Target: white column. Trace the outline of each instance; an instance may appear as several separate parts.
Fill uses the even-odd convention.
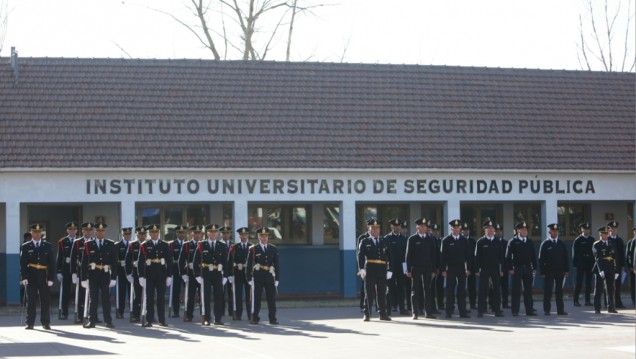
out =
[[[355,200],[351,199],[347,200],[343,200],[339,205],[340,223],[340,250],[356,250],[356,227]]]
[[[419,202],[413,202],[409,204],[409,218],[405,218],[406,222],[407,220],[410,227],[408,228],[413,230],[410,232],[415,232],[415,223],[414,225],[415,220],[420,219],[422,214],[421,211],[421,203]]]
[[[236,229],[243,227],[248,227],[248,203],[247,199],[240,198],[234,201],[233,206],[233,230],[235,237],[235,241],[236,243],[240,242]]]
[[[548,232],[547,225],[553,223],[558,223],[558,208],[557,200],[552,198],[544,200],[541,205],[542,217],[542,229],[541,227],[542,235],[542,240],[548,238],[549,234]]]
[[[341,297],[356,297],[357,291],[357,261],[355,248],[356,246],[356,221],[355,200],[350,198],[340,202],[339,207],[340,239],[341,283]]]
[[[311,203],[311,219],[312,245],[324,245],[324,204],[320,203]]]
[[[127,200],[120,203],[120,224],[122,228],[128,227],[132,227],[134,231],[134,229],[137,225],[135,221],[135,201],[131,200]]]
[[[503,213],[502,214],[502,219],[503,221],[502,225],[504,229],[503,231],[503,235],[505,239],[511,239],[514,235],[514,211],[513,202],[503,202],[502,209]]]
[[[453,199],[447,201],[444,205],[444,222],[439,225],[448,229],[448,223],[452,220],[457,219],[461,220],[460,215],[460,201],[457,199]],[[449,229],[443,233],[450,233]]]
[[[5,224],[6,238],[5,242],[6,256],[6,280],[7,303],[20,303],[20,294],[19,285],[20,279],[19,256],[19,252],[22,241],[22,235],[23,231],[27,231],[27,227],[21,228],[20,202],[6,202],[5,209]]]

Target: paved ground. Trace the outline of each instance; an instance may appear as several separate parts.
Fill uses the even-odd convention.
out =
[[[51,332],[38,327],[33,331],[24,331],[21,317],[16,315],[0,317],[0,357],[55,357],[68,355],[97,357],[116,355],[120,358],[163,357],[177,358],[191,355],[230,358],[390,358],[412,358],[423,355],[434,358],[459,358],[468,357],[491,358],[599,358],[604,357],[633,359],[635,355],[636,322],[634,308],[621,310],[619,314],[595,315],[589,307],[574,308],[570,302],[565,304],[570,316],[512,317],[507,309],[505,318],[496,318],[490,313],[480,320],[474,317],[466,320],[454,319],[421,320],[414,321],[409,317],[394,317],[393,322],[380,322],[377,317],[366,323],[362,321],[359,309],[353,308],[279,309],[280,326],[250,326],[248,322],[233,322],[226,319],[226,327],[203,327],[199,324],[183,323],[181,319],[169,319],[170,329],[145,329],[129,323],[127,319],[117,319],[113,331],[102,327],[87,329],[61,321],[53,320]]]

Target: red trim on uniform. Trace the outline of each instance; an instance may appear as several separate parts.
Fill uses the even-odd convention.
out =
[[[87,256],[87,258],[90,262],[90,256],[89,252],[90,253],[88,249],[88,244],[90,243],[86,242],[84,243],[85,249],[85,253]]]
[[[201,256],[202,255],[201,244],[201,242],[198,243],[198,248],[200,252]]]
[[[143,244],[140,245],[140,246],[144,255],[144,259],[146,257],[145,248]]]

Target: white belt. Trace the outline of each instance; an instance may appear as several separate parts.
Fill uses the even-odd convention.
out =
[[[193,269],[193,263],[189,263],[189,267],[192,271]]]

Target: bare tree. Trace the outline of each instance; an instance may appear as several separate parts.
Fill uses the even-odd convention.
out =
[[[8,6],[9,2],[8,0],[0,0],[0,54],[3,48],[6,36],[8,23],[9,10]]]
[[[627,1],[627,9],[622,11],[623,1],[613,2],[618,5],[615,11],[611,11],[608,7],[608,1],[605,0],[601,24],[598,19],[592,0],[586,0],[586,16],[579,15],[579,25],[580,39],[577,43],[577,52],[579,63],[582,69],[590,71],[598,66],[604,71],[610,71],[630,72],[634,71],[636,63],[636,54],[634,50],[634,39],[630,39],[631,24],[634,19],[634,14],[631,0]],[[622,35],[622,31],[617,28],[617,18],[620,23],[620,15],[626,20],[624,38],[618,45],[614,37]]]

